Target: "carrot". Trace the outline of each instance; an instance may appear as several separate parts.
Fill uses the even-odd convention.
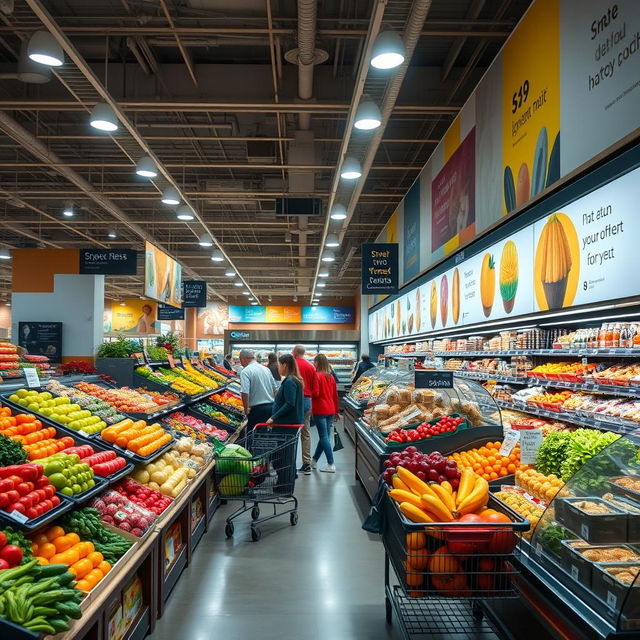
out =
[[[137,454],[144,457],[149,455],[171,441],[172,436],[165,432],[165,433],[151,443],[143,446],[138,449]]]
[[[16,420],[16,424],[20,424],[34,422],[32,421],[36,418],[31,414],[17,414],[19,415],[15,416]]]
[[[157,435],[156,433],[149,433],[137,437],[131,440],[127,444],[127,448],[134,452],[136,452],[139,448],[144,446],[152,442],[156,439]]]

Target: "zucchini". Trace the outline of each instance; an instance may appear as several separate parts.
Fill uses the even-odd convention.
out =
[[[82,615],[81,609],[79,605],[75,603],[69,602],[57,602],[56,607],[57,611],[61,614],[74,619],[79,619]]]
[[[52,564],[48,565],[44,565],[40,566],[39,574],[41,578],[49,578],[57,576],[66,573],[68,568],[67,564]]]
[[[62,587],[69,585],[74,579],[75,581],[75,576],[71,573],[67,571],[66,572],[59,576],[57,580],[58,584]]]
[[[54,628],[56,633],[60,633],[69,630],[69,623],[64,618],[60,617],[47,618],[47,622]]]

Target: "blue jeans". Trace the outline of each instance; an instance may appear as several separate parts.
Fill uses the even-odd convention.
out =
[[[321,455],[324,452],[326,456],[328,465],[334,464],[334,459],[330,435],[332,432],[334,415],[313,415],[314,419],[319,435],[319,441],[314,454],[313,459],[319,461]]]

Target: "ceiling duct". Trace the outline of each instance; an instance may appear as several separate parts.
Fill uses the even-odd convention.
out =
[[[255,139],[246,142],[247,157],[249,162],[270,163],[274,163],[276,158],[276,141]]]

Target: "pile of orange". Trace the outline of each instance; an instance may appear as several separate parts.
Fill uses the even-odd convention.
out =
[[[517,444],[508,456],[504,456],[500,455],[501,442],[497,441],[495,442],[488,442],[482,447],[455,453],[448,457],[455,461],[461,469],[466,468],[470,468],[478,474],[488,481],[495,480],[501,477],[513,474],[518,470],[524,470],[530,467],[520,464],[520,448]]]

